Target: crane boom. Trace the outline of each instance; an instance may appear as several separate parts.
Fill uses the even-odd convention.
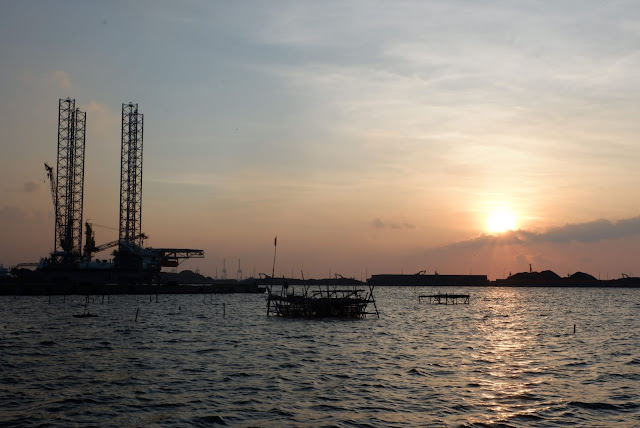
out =
[[[45,162],[44,165],[47,176],[50,182],[51,193],[54,210],[55,212],[56,206],[56,199],[57,201],[56,194],[57,194],[56,190],[55,179],[53,171],[53,168],[50,166]]]
[[[98,252],[103,251],[110,248],[117,246],[119,244],[119,240],[115,240],[95,247],[93,252]]]
[[[116,246],[120,243],[119,239],[105,243],[101,245],[96,246],[94,234],[93,229],[93,224],[87,221],[85,224],[86,231],[85,232],[86,240],[85,238],[84,257],[85,261],[91,261],[93,253],[97,253]]]

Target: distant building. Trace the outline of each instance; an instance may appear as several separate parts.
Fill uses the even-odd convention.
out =
[[[372,275],[368,282],[372,285],[379,286],[483,286],[490,285],[487,275],[430,275],[420,274],[405,275],[401,274],[386,274]]]

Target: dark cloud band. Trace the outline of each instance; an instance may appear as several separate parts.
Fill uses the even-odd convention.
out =
[[[496,235],[483,234],[471,239],[453,244],[449,247],[466,248],[478,248],[487,246],[508,245],[523,245],[535,243],[562,243],[574,241],[590,243],[636,235],[640,235],[640,216],[631,218],[619,220],[614,222],[606,219],[601,219],[590,222],[570,224],[549,229],[544,232],[535,232],[524,230],[509,231]]]

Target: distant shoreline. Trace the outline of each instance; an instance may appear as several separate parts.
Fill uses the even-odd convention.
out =
[[[454,286],[483,287],[491,286],[496,287],[581,287],[586,288],[590,287],[611,288],[640,288],[640,277],[626,277],[609,280],[600,280],[590,275],[581,272],[577,272],[567,277],[562,277],[551,271],[547,270],[540,272],[523,272],[512,275],[504,279],[489,280],[486,275],[441,275],[437,274],[429,275],[420,273],[412,275],[392,274],[372,275],[369,282],[376,286],[425,286],[448,287]]]
[[[62,284],[42,283],[38,284],[0,283],[0,296],[40,296],[63,295],[142,295],[165,294],[207,294],[264,293],[265,289],[256,284],[231,282],[216,284],[174,284],[152,285],[128,285],[106,284]]]
[[[505,287],[520,288],[524,287],[537,288],[640,288],[640,277],[626,277],[608,280],[600,280],[590,275],[580,272],[563,278],[549,270],[540,272],[524,272],[515,274],[503,279],[489,280],[486,275],[469,275],[387,274],[373,275],[365,282],[350,278],[301,279],[281,277],[251,278],[240,281],[233,279],[212,279],[187,270],[177,274],[162,274],[163,282],[157,285],[143,284],[110,284],[98,281],[88,282],[68,280],[52,282],[25,281],[17,278],[4,278],[0,283],[0,296],[94,295],[202,294],[264,293],[267,286],[337,286],[412,287]]]
[[[6,284],[0,284],[0,296],[44,296],[67,295],[143,295],[164,294],[256,294],[265,293],[265,288],[257,284],[198,284],[190,285],[186,284],[166,285],[67,285],[45,284]],[[490,281],[483,285],[459,285],[455,284],[427,285],[405,285],[379,284],[375,287],[421,288],[432,287],[452,288],[457,287],[486,288],[602,288],[607,289],[640,288],[640,281],[628,282],[622,282],[618,280],[607,280],[594,284],[545,284],[541,285],[525,284],[508,284],[503,281]]]

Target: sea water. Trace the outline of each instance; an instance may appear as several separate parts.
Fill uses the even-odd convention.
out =
[[[381,287],[375,290],[379,314],[360,320],[304,320],[267,317],[265,294],[214,295],[90,296],[87,308],[97,318],[73,318],[85,310],[86,296],[0,297],[0,426],[261,426],[269,427],[292,426],[384,427],[395,426],[640,426],[640,289],[566,288],[477,288]],[[434,305],[419,301],[418,295],[439,292],[470,293],[470,305]]]

